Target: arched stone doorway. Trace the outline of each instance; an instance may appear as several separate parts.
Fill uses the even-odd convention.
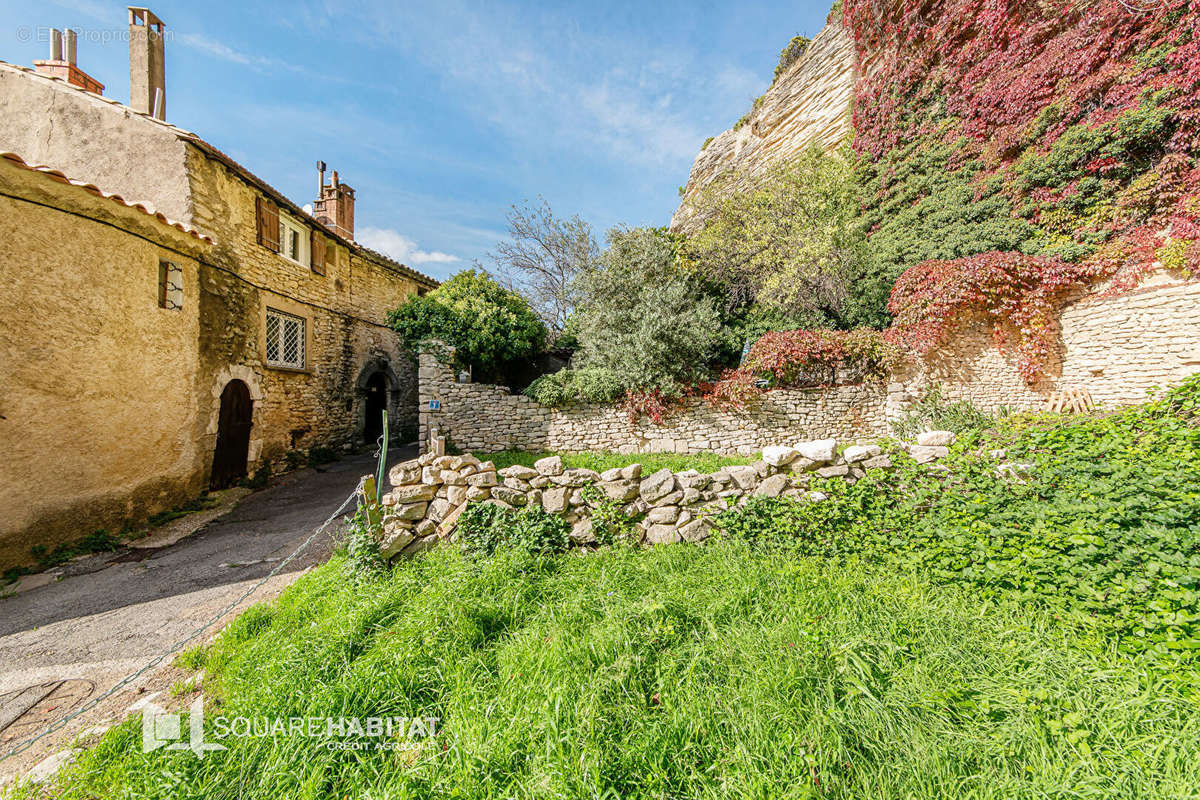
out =
[[[246,476],[253,411],[253,402],[249,388],[242,380],[234,379],[227,383],[221,393],[216,445],[214,451],[210,482],[211,488],[215,490],[227,488]]]
[[[360,371],[356,385],[358,413],[357,426],[360,442],[368,446],[374,445],[382,432],[382,411],[387,408],[390,426],[394,421],[396,410],[395,403],[400,382],[387,359],[382,357],[377,357],[369,360]]]

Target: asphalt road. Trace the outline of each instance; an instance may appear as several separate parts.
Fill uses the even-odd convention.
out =
[[[361,475],[373,472],[374,462],[368,454],[346,458],[318,470],[306,469],[280,478],[276,484],[246,497],[227,514],[212,521],[178,543],[158,549],[134,549],[99,555],[71,565],[62,580],[0,600],[0,695],[35,684],[68,679],[92,681],[98,695],[194,630],[277,566],[354,490]],[[308,568],[327,559],[342,525],[335,523],[240,608],[274,595]],[[415,456],[414,448],[395,448],[390,463]],[[0,754],[13,745],[0,737]],[[0,774],[8,772],[12,762],[0,762]],[[89,722],[82,718],[74,730]],[[207,633],[218,631],[224,620]]]

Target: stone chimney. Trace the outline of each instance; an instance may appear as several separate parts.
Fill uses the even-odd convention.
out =
[[[165,53],[164,48],[165,24],[147,8],[128,7],[129,17],[130,87],[130,105],[134,110],[148,114],[160,120],[165,120]]]
[[[319,182],[319,195],[313,206],[313,215],[315,219],[329,227],[345,239],[353,241],[354,233],[354,215],[355,193],[352,188],[339,182],[337,170],[333,171],[330,184],[325,182],[325,162],[318,162]]]
[[[50,58],[46,60],[34,60],[35,71],[40,74],[63,79],[74,85],[97,94],[102,94],[104,86],[76,66],[77,50],[77,36],[75,30],[67,29],[63,31],[50,29]]]

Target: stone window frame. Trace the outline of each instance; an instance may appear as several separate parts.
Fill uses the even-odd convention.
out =
[[[263,365],[268,369],[286,372],[311,374],[313,335],[313,313],[310,307],[270,293],[260,302],[259,327],[259,347]],[[302,367],[269,361],[267,355],[267,317],[270,310],[285,316],[297,318],[303,322],[303,355],[304,359]]]

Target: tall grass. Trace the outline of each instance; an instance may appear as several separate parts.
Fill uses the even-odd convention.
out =
[[[1049,614],[928,583],[919,575],[851,561],[827,561],[717,542],[542,558],[511,552],[473,562],[451,547],[405,562],[380,580],[349,586],[336,561],[297,583],[273,605],[251,608],[201,658],[209,674],[209,715],[302,716],[432,715],[442,718],[438,735],[417,752],[332,752],[318,740],[296,737],[223,739],[230,749],[198,758],[189,752],[141,752],[140,725],[132,720],[111,733],[70,771],[62,798],[820,797],[843,798],[1186,797],[1200,788],[1200,717],[1191,703],[1127,656],[1077,640]]]

